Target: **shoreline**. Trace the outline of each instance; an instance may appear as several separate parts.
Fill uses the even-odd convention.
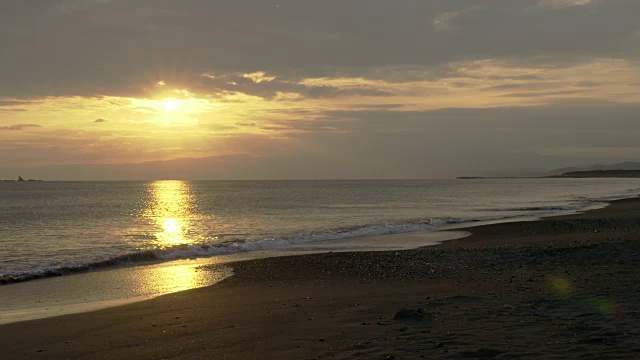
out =
[[[528,221],[538,221],[545,218],[585,212],[609,206],[610,202],[628,199],[615,196],[611,198],[598,198],[588,200],[593,204],[580,209],[568,210],[551,209],[547,211],[539,209],[539,214],[505,216],[493,218],[464,220],[438,225],[432,225],[433,228],[425,230],[410,230],[395,232],[388,232],[360,235],[354,234],[344,237],[296,242],[271,249],[263,249],[207,255],[196,255],[171,259],[157,257],[154,261],[153,249],[138,253],[127,253],[92,263],[64,266],[42,270],[42,273],[37,273],[20,275],[15,278],[0,278],[0,287],[34,281],[102,271],[107,271],[140,266],[151,266],[185,260],[196,260],[239,256],[242,260],[254,258],[240,255],[256,253],[256,259],[273,256],[261,253],[282,252],[287,256],[308,251],[309,248],[317,248],[321,251],[380,251],[401,250],[417,248],[414,244],[402,244],[397,247],[391,246],[379,246],[384,241],[377,241],[381,238],[394,237],[401,238],[406,235],[421,235],[434,234],[432,239],[426,240],[430,246],[448,240],[454,236],[469,236],[460,234],[454,235],[446,234],[473,227],[491,224]],[[368,245],[368,239],[374,239],[369,249],[363,247],[326,249],[329,244],[357,244]],[[225,261],[226,262],[233,262],[238,260]],[[277,257],[282,255],[273,255]]]
[[[447,210],[451,203],[435,200],[436,207],[426,203],[421,207],[408,206],[411,210],[398,214],[397,220],[393,212],[380,216],[369,214],[372,219],[362,218],[357,206],[347,212],[355,219],[344,221],[339,220],[318,222],[319,226],[301,230],[301,226],[293,226],[294,231],[288,231],[288,224],[282,229],[275,227],[276,231],[254,236],[254,231],[249,231],[245,234],[222,234],[222,239],[190,244],[191,240],[174,244],[159,245],[151,242],[150,248],[141,248],[126,239],[131,235],[134,240],[137,235],[124,233],[114,239],[105,239],[121,244],[103,252],[96,252],[89,248],[62,256],[49,260],[45,252],[27,247],[17,249],[32,257],[23,263],[8,261],[0,278],[0,282],[11,284],[38,279],[44,279],[99,270],[167,262],[177,259],[192,259],[225,255],[229,253],[259,251],[271,248],[278,250],[303,244],[361,237],[445,229],[451,226],[475,226],[482,222],[521,221],[530,216],[541,217],[588,209],[596,204],[630,196],[638,190],[633,182],[586,181],[580,183],[580,190],[571,190],[550,196],[553,191],[569,186],[570,182],[559,182],[527,184],[532,187],[534,196],[529,195],[517,197],[518,201],[493,201],[501,197],[494,194],[492,202],[481,197],[478,203],[459,198],[452,210]],[[63,239],[72,249],[75,237],[82,243],[86,232],[94,225],[88,224],[88,230],[75,231],[73,225],[68,227],[76,236]],[[7,240],[21,244],[20,237],[31,234],[27,229],[12,229],[7,236]],[[200,234],[209,225],[203,224],[188,225]],[[519,184],[508,183],[511,192],[519,190]],[[157,224],[144,224],[151,228],[149,234],[155,234]],[[474,185],[475,191],[482,195],[481,189],[487,185]],[[456,188],[464,184],[458,182],[444,186]],[[436,182],[427,181],[424,185],[443,186]],[[324,215],[328,220],[334,215]],[[199,234],[192,239],[201,239]],[[39,238],[36,233],[31,238]]]
[[[559,213],[534,216],[519,216],[488,220],[474,220],[465,222],[444,224],[432,230],[413,231],[387,234],[367,235],[329,240],[315,241],[291,245],[287,248],[236,253],[206,257],[202,257],[100,268],[57,276],[45,277],[11,283],[7,285],[21,287],[22,298],[27,299],[38,297],[39,292],[53,293],[46,302],[26,300],[32,304],[26,307],[22,301],[20,307],[0,311],[3,317],[0,321],[0,325],[32,320],[45,319],[64,315],[85,313],[148,300],[180,291],[191,290],[214,285],[230,276],[227,270],[220,271],[214,268],[220,265],[232,266],[238,262],[272,258],[340,252],[362,252],[407,251],[426,247],[439,246],[446,242],[462,239],[475,235],[467,230],[492,225],[541,221],[545,219],[573,215],[608,207],[614,202],[633,198],[610,200],[592,200],[594,205],[582,210],[566,210]],[[191,273],[209,264],[211,281],[200,280],[189,288],[180,288],[176,283],[164,287],[173,287],[179,290],[158,290],[154,293],[146,293],[134,292],[125,296],[105,292],[91,296],[82,295],[83,301],[70,301],[64,289],[69,287],[73,291],[73,282],[87,283],[86,277],[95,283],[114,282],[112,272],[118,272],[121,279],[127,280],[119,287],[141,287],[138,277],[157,277],[157,268],[172,268],[176,263],[178,268],[187,264]],[[0,291],[0,300],[7,304],[7,299]],[[129,271],[145,274],[143,275],[124,274]],[[146,287],[159,285],[142,284]],[[17,301],[9,298],[9,303]],[[164,275],[163,280],[168,281]]]
[[[380,252],[329,253],[249,260],[232,264],[235,275],[213,286],[165,295],[147,301],[91,312],[10,324],[0,326],[0,344],[8,356],[16,358],[104,358],[133,357],[147,359],[165,357],[188,358],[208,357],[225,358],[308,358],[312,357],[361,358],[394,356],[398,358],[441,358],[584,356],[634,357],[640,352],[638,323],[640,308],[635,267],[640,258],[640,198],[612,201],[609,207],[578,214],[553,217],[534,222],[517,222],[471,227],[473,236],[415,250]],[[413,309],[408,316],[393,319],[401,308]]]
[[[5,304],[5,309],[0,309],[0,325],[33,320],[50,318],[63,315],[83,313],[144,301],[179,291],[189,290],[214,285],[232,275],[232,269],[226,270],[211,269],[209,276],[212,280],[201,279],[186,289],[165,277],[160,270],[160,275],[169,285],[140,282],[139,278],[144,277],[149,278],[158,277],[158,270],[186,266],[192,274],[207,265],[231,265],[240,261],[335,252],[402,251],[438,245],[448,241],[464,238],[473,235],[464,229],[487,225],[528,221],[539,221],[547,217],[565,216],[595,209],[592,204],[591,209],[577,210],[566,210],[556,214],[535,216],[519,216],[488,220],[477,220],[441,225],[434,229],[385,234],[367,235],[330,240],[314,241],[296,244],[280,249],[262,250],[205,257],[201,257],[116,266],[99,267],[95,269],[73,272],[59,276],[47,276],[0,285],[0,302]],[[166,288],[151,293],[138,291],[122,292],[105,291],[100,292],[100,288],[90,287],[90,294],[78,294],[78,289],[85,288],[90,283],[106,283],[118,288]],[[611,204],[602,200],[593,200],[596,209],[607,207]],[[82,297],[82,301],[72,300],[68,294],[76,292],[76,297]],[[41,299],[40,293],[47,293],[47,299]],[[114,277],[120,279],[119,284],[115,284]],[[6,285],[12,286],[8,295]]]

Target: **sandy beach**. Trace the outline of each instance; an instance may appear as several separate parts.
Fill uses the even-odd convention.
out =
[[[640,290],[637,286],[639,275],[636,267],[640,259],[640,199],[619,200],[606,208],[575,215],[550,218],[535,222],[517,222],[468,228],[472,236],[417,250],[385,252],[333,253],[250,260],[231,264],[235,275],[213,286],[166,295],[147,301],[92,312],[17,323],[0,326],[0,348],[4,359],[319,359],[524,358],[640,358]]]

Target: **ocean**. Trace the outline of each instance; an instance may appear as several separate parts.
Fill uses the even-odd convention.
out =
[[[209,284],[207,279],[194,280],[193,275],[184,275],[189,283],[165,288],[156,271],[154,285],[150,287],[121,283],[122,274],[133,274],[135,269],[166,269],[170,267],[217,262],[234,254],[241,254],[243,258],[278,255],[318,248],[304,246],[330,240],[358,238],[375,235],[430,231],[454,224],[466,224],[481,221],[500,221],[562,214],[605,206],[607,201],[637,196],[640,192],[640,179],[477,179],[469,180],[235,181],[73,182],[0,182],[0,284],[0,302],[22,304],[25,296],[33,296],[36,287],[26,283],[57,284],[54,288],[67,289],[60,277],[82,282],[92,278],[98,269],[103,283],[113,282],[110,296],[76,295],[92,301],[159,294]],[[402,248],[389,237],[377,242],[343,243],[339,250],[372,250]],[[74,291],[66,289],[66,296],[65,305]],[[83,279],[71,274],[87,274]],[[24,286],[26,295],[18,295]],[[170,272],[174,278],[180,271]]]
[[[490,180],[324,181],[201,181],[0,183],[0,281],[8,282],[136,262],[155,262],[196,257],[206,257],[241,252],[284,249],[302,243],[371,235],[432,230],[446,224],[530,216],[540,216],[582,210],[612,199],[634,196],[640,192],[640,179],[497,179]]]

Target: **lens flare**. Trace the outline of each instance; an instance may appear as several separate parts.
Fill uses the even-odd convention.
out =
[[[565,296],[569,294],[573,291],[573,287],[570,281],[564,278],[557,276],[553,276],[548,279],[547,284],[549,288],[557,294],[561,296]]]
[[[582,299],[575,299],[578,301],[586,304],[598,313],[606,316],[613,317],[621,316],[624,312],[624,307],[622,303],[619,303],[605,297],[599,296],[594,297],[589,297]],[[575,288],[569,280],[559,276],[552,276],[548,278],[546,285],[548,289],[560,297],[567,299],[570,294],[574,292]]]

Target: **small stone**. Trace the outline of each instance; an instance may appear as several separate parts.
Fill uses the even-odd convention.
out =
[[[423,320],[425,316],[423,309],[417,309],[417,310],[405,308],[402,308],[394,315],[393,320],[400,321],[405,321],[418,322]]]

